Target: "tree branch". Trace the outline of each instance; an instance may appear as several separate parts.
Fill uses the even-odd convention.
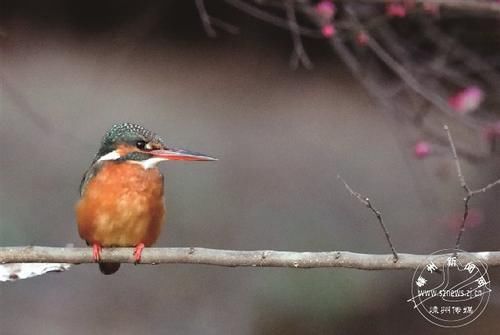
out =
[[[457,153],[453,138],[450,131],[448,126],[445,124],[443,128],[447,134],[447,135],[452,153],[453,160],[454,160],[457,172],[458,177],[460,182],[460,186],[464,189],[465,194],[466,194],[463,200],[464,202],[464,211],[461,225],[456,241],[455,248],[459,250],[462,237],[465,230],[466,223],[469,213],[469,203],[472,197],[480,193],[484,193],[496,185],[500,184],[500,179],[497,180],[481,188],[473,190],[469,187],[467,183],[463,174],[460,162]]]
[[[443,259],[442,255],[433,256],[398,253],[399,259],[395,264],[392,254],[364,254],[345,251],[313,252],[298,252],[265,250],[245,251],[199,248],[145,248],[142,255],[141,264],[199,264],[232,267],[276,267],[299,268],[350,268],[364,270],[392,270],[415,269],[432,261],[438,266],[442,265]],[[28,247],[0,247],[0,263],[70,263],[74,264],[87,263],[94,263],[91,248],[62,248],[32,246]],[[134,263],[133,248],[111,248],[102,250],[102,262],[109,262]],[[489,266],[500,266],[500,251],[486,252],[467,253],[466,255],[475,257]]]
[[[226,3],[258,19],[284,29],[289,30],[289,25],[288,21],[276,15],[270,13],[242,0],[225,0]],[[310,29],[303,27],[299,27],[298,31],[299,31],[301,35],[310,37],[315,38],[323,38],[321,34],[317,30]]]
[[[342,181],[345,187],[351,195],[356,198],[369,209],[371,210],[376,217],[384,233],[389,246],[391,249],[393,256],[393,262],[397,262],[399,257],[391,240],[390,235],[385,225],[381,212],[373,206],[370,199],[353,190],[347,182],[342,178],[338,175],[337,177]]]
[[[494,1],[482,0],[414,0],[416,4],[421,4],[430,3],[445,7],[450,9],[471,11],[488,12],[496,14],[500,14],[500,3]],[[337,0],[338,2],[343,3],[353,3],[376,4],[384,4],[389,2],[386,0]],[[309,0],[297,0],[298,3],[306,4]]]
[[[462,10],[484,11],[489,12],[493,12],[500,15],[500,4],[494,1],[480,0],[421,0],[415,0],[415,3],[419,4],[430,3],[442,6],[453,9]],[[388,1],[382,0],[344,0],[344,2],[351,2],[374,3],[385,3]]]
[[[457,115],[453,111],[445,99],[444,99],[438,94],[433,91],[435,90],[428,89],[411,73],[409,67],[396,60],[386,49],[375,40],[372,36],[368,35],[367,45],[377,56],[389,68],[411,89],[422,98],[434,106],[440,111],[453,118],[457,118]],[[347,5],[346,4],[345,9],[352,21],[360,30],[367,31],[366,27],[360,22],[354,9]],[[475,120],[471,119],[467,121],[473,125],[478,126]]]
[[[195,0],[195,4],[196,4],[199,15],[206,33],[209,37],[213,38],[217,36],[216,32],[215,31],[212,26],[211,18],[207,13],[205,5],[204,0]]]
[[[298,23],[296,18],[295,7],[293,0],[289,0],[284,4],[286,11],[286,13],[294,47],[294,50],[290,60],[290,64],[292,69],[296,70],[301,63],[306,69],[312,69],[312,63],[309,58],[303,46]]]

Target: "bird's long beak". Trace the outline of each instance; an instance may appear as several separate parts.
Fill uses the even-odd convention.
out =
[[[161,158],[167,160],[191,161],[215,161],[218,159],[203,154],[182,149],[177,149],[168,148],[168,149],[154,150],[147,152],[155,157]]]

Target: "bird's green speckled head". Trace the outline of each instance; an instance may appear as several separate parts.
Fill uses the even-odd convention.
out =
[[[94,163],[105,161],[112,161],[121,162],[125,161],[138,162],[144,162],[143,166],[147,168],[154,166],[161,161],[172,160],[195,161],[212,161],[217,159],[202,154],[181,149],[168,148],[159,136],[139,125],[130,123],[122,123],[113,126],[108,130],[102,140],[100,148],[94,160]]]
[[[121,145],[125,145],[138,148],[140,150],[145,150],[161,149],[165,148],[165,144],[159,136],[147,129],[139,125],[130,123],[121,123],[113,126],[108,130],[102,140],[100,149],[97,156],[101,157],[117,149]]]

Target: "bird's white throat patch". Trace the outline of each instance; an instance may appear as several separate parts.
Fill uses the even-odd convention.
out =
[[[110,152],[100,157],[98,161],[116,160],[120,158],[121,157],[119,153],[115,150],[115,151]]]
[[[129,161],[128,162],[140,165],[145,169],[149,169],[155,167],[159,162],[164,161],[169,159],[158,157],[153,157],[146,160],[140,161],[131,160]],[[117,160],[122,157],[120,155],[117,151],[113,151],[100,157],[98,161],[104,161]]]
[[[168,159],[157,157],[153,157],[146,160],[140,161],[134,161],[132,160],[128,162],[137,164],[141,165],[144,169],[149,169],[155,167],[159,162],[163,161],[168,160]]]

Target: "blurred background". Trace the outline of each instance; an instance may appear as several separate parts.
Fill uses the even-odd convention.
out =
[[[305,251],[345,250],[366,253],[390,253],[376,218],[357,201],[352,198],[337,179],[338,173],[356,190],[368,196],[382,213],[398,252],[426,254],[454,245],[462,213],[462,193],[441,125],[449,123],[463,158],[464,173],[473,189],[500,177],[496,149],[497,65],[491,61],[483,72],[465,70],[467,63],[453,63],[454,73],[444,71],[439,78],[420,72],[420,83],[432,91],[430,102],[410,94],[385,96],[374,94],[384,88],[398,90],[398,77],[374,55],[360,49],[367,43],[347,44],[349,9],[339,6],[331,18],[317,11],[316,22],[306,19],[319,2],[312,2],[298,14],[298,24],[311,33],[301,40],[312,66],[289,61],[294,47],[283,8],[239,1],[209,1],[204,13],[191,1],[50,1],[1,1],[0,14],[0,245],[84,246],[77,233],[74,214],[80,180],[96,152],[103,134],[114,124],[126,121],[141,124],[162,136],[169,145],[198,151],[220,158],[213,164],[169,162],[160,166],[166,177],[167,222],[157,247],[189,246],[245,250],[262,249]],[[325,334],[450,333],[425,321],[408,302],[413,271],[366,271],[342,269],[226,268],[193,265],[123,266],[115,276],[103,276],[95,265],[79,265],[65,272],[0,285],[0,334]],[[444,10],[431,19],[484,61],[498,57],[498,21],[488,15]],[[500,187],[472,199],[471,215],[461,248],[469,251],[498,250],[499,241],[498,204],[500,193]],[[405,5],[405,17],[394,17],[383,4],[352,8],[360,15],[382,17],[399,39],[413,42],[412,59],[401,59],[374,27],[372,33],[411,72],[412,66],[443,52],[405,37],[420,38],[421,30],[414,25],[422,10]],[[500,329],[496,316],[500,310],[498,270],[491,268],[492,294],[487,310],[471,325],[453,331],[457,334],[492,334]],[[463,112],[446,100],[471,85],[479,85],[485,98],[482,107]],[[274,15],[271,23],[285,23],[285,29],[268,24],[241,8],[242,3]],[[337,51],[342,40],[356,62],[370,66],[357,73]],[[204,26],[199,14],[208,13],[213,26]],[[324,28],[333,25],[338,35]]]

